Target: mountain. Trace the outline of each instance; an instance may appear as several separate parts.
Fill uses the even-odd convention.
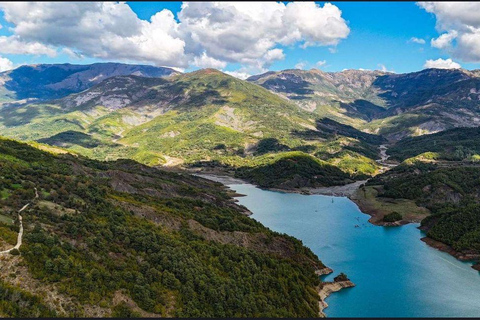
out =
[[[0,103],[22,103],[36,99],[45,100],[53,99],[63,97],[69,94],[79,92],[89,88],[110,77],[125,75],[135,75],[147,77],[166,77],[172,75],[178,74],[178,72],[170,68],[148,66],[146,65],[132,65],[117,63],[97,63],[89,65],[57,64],[49,64],[27,65],[8,71],[0,72]]]
[[[315,271],[325,267],[311,251],[294,238],[271,231],[246,215],[248,211],[234,202],[231,192],[220,184],[185,174],[168,172],[145,166],[130,160],[100,162],[68,154],[58,155],[18,142],[0,138],[0,166],[2,170],[0,181],[0,251],[14,247],[21,222],[23,226],[23,242],[20,249],[7,254],[1,253],[0,276],[0,315],[6,317],[291,317],[317,317],[319,312],[318,286],[322,283]],[[19,222],[17,211],[28,203],[21,213],[23,218]]]
[[[189,73],[174,75],[167,78],[151,78],[132,75],[111,77],[86,90],[57,99],[18,106],[3,106],[0,110],[0,133],[21,140],[35,140],[67,148],[71,151],[101,160],[107,159],[130,158],[149,165],[163,165],[182,164],[189,166],[202,167],[217,162],[227,170],[257,166],[264,160],[258,157],[264,153],[277,154],[297,151],[312,155],[338,167],[353,178],[376,173],[379,167],[373,159],[377,158],[377,145],[382,142],[382,138],[333,121],[323,120],[309,112],[298,108],[295,104],[257,85],[233,77],[213,69],[205,69]]]
[[[396,141],[406,136],[437,132],[456,127],[480,125],[480,119],[477,114],[480,95],[480,79],[478,70],[471,71],[460,69],[426,69],[415,73],[397,74],[375,71],[347,70],[340,72],[326,72],[313,69],[308,71],[300,70],[287,70],[276,72],[270,72],[247,79],[291,100],[305,110],[350,125],[367,132],[381,134],[392,140]]]

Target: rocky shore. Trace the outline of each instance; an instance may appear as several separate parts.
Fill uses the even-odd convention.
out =
[[[356,191],[360,186],[366,182],[366,180],[361,180],[363,181],[358,181],[348,184],[342,186],[320,187],[312,188],[308,187],[296,189],[291,189],[269,188],[265,190],[282,192],[289,193],[293,193],[309,195],[325,195],[339,197],[351,197]]]
[[[320,300],[319,301],[319,317],[325,318],[326,314],[322,311],[328,307],[328,305],[325,300],[329,297],[331,293],[337,292],[345,288],[353,287],[356,285],[352,282],[342,273],[339,276],[335,277],[333,282],[322,282],[318,288],[318,292]],[[334,271],[330,268],[326,267],[315,271],[318,276],[330,274]]]
[[[324,308],[325,310],[328,306],[328,305],[325,301],[325,299],[332,293],[337,292],[345,288],[355,287],[354,283],[347,279],[348,280],[342,281],[324,282],[320,285],[318,294],[319,294],[320,299],[319,304],[319,316],[325,319],[326,315],[324,312]]]
[[[472,252],[459,252],[454,249],[448,245],[442,242],[432,239],[428,237],[421,238],[421,240],[430,246],[436,249],[447,253],[451,255],[461,261],[474,261],[477,263],[472,266],[473,269],[480,271],[480,263],[478,262],[480,258],[480,254]]]
[[[315,274],[319,276],[326,275],[333,273],[333,270],[331,268],[325,267],[326,268],[316,270],[315,273]]]

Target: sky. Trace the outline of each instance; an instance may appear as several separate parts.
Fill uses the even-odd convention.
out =
[[[172,67],[187,72],[201,68],[212,67],[241,78],[271,70],[315,68],[326,71],[341,71],[345,69],[383,70],[398,73],[415,72],[429,67],[480,69],[480,3],[416,2],[293,2],[256,3],[208,2],[85,2],[81,3],[65,2],[0,3],[0,72],[25,64],[54,63],[84,64],[110,61]]]

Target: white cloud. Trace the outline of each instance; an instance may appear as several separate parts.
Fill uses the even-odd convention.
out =
[[[413,38],[410,38],[409,42],[420,44],[422,45],[426,43],[424,39],[415,37],[411,37]]]
[[[322,7],[313,3],[302,2],[298,3],[292,2],[287,4],[276,2],[207,2],[182,3],[182,9],[177,16],[181,22],[179,28],[185,39],[187,52],[196,55],[200,52],[205,52],[210,57],[223,61],[239,63],[260,68],[267,67],[275,61],[284,59],[284,53],[276,45],[293,45],[297,43],[304,45],[334,45],[349,35],[349,28],[341,16],[341,11],[335,6],[327,3]]]
[[[386,66],[383,64],[378,64],[378,66],[382,69],[379,69],[383,72],[387,72],[394,73],[396,72],[393,70],[388,70]]]
[[[263,58],[263,62],[264,60],[266,64],[270,64],[275,61],[279,60],[283,60],[285,58],[285,54],[284,54],[282,49],[281,49],[275,48],[277,49],[272,49],[267,51]]]
[[[13,64],[8,58],[0,57],[0,72],[1,72],[13,69],[14,65]]]
[[[441,35],[437,38],[435,39],[431,39],[431,46],[440,49],[446,49],[452,46],[452,41],[457,37],[458,33],[454,30],[450,31]]]
[[[299,36],[305,41],[305,45],[337,45],[340,40],[346,38],[350,31],[345,21],[341,16],[342,12],[334,5],[327,3],[322,8],[313,2],[291,2],[286,5],[284,25],[289,26],[296,26],[299,31],[294,31],[291,37],[298,39]]]
[[[476,2],[419,2],[418,6],[435,15],[436,19],[436,29],[442,34],[437,38],[431,40],[431,46],[444,50],[455,58],[468,62],[480,62],[480,3]]]
[[[66,3],[36,2],[0,3],[5,20],[13,25],[11,29],[13,35],[0,38],[0,53],[56,55],[59,51],[78,58],[90,57],[108,60],[146,62],[162,66],[185,68],[192,65],[222,68],[228,63],[238,63],[245,67],[262,70],[276,61],[284,59],[286,54],[277,46],[283,45],[318,46],[331,46],[330,50],[349,35],[350,30],[339,9],[334,5],[327,3],[321,6],[311,2],[290,2],[286,4],[279,2],[248,3],[242,2],[184,2],[176,20],[172,12],[165,9],[152,16],[149,21],[139,19],[133,10],[125,2],[72,2]]]
[[[198,56],[194,58],[193,63],[195,66],[202,68],[213,68],[220,69],[225,68],[227,64],[225,61],[221,61],[207,56],[206,52],[203,52],[201,56]]]
[[[319,60],[321,61],[317,61],[316,66],[320,68],[321,67],[325,66],[326,62],[326,60]]]
[[[429,68],[446,69],[454,69],[461,68],[461,65],[456,62],[452,61],[452,59],[442,59],[440,58],[436,60],[431,59],[426,61],[424,65],[425,69]]]
[[[54,48],[67,48],[69,53],[110,60],[131,60],[143,62],[152,62],[158,65],[163,64],[175,66],[186,66],[186,59],[184,55],[184,41],[177,36],[178,25],[172,13],[168,10],[162,10],[151,17],[150,21],[140,20],[127,4],[110,2],[80,2],[62,3],[40,2],[9,2],[0,4],[6,20],[14,25],[12,29],[13,35],[2,39],[7,45],[13,41],[18,42],[7,50],[3,45],[0,37],[0,52],[9,53],[44,54],[54,55]],[[28,46],[21,45],[24,41]]]
[[[222,71],[225,72],[225,73],[237,78],[244,80],[251,76],[251,74],[245,72],[239,71]]]
[[[308,64],[304,61],[300,61],[302,62],[298,62],[294,67],[295,69],[299,69],[301,70],[305,69],[305,68],[307,65]]]
[[[470,2],[420,2],[417,4],[428,12],[435,14],[437,21],[437,28],[442,30],[453,29],[461,29],[467,26],[475,27],[476,28],[480,27],[480,3]]]
[[[63,48],[62,51],[64,53],[71,57],[73,59],[83,59],[84,57],[83,55],[69,48]]]
[[[42,55],[46,55],[50,57],[55,57],[57,54],[56,49],[50,46],[45,45],[39,42],[30,42],[21,40],[18,36],[0,36],[0,53],[9,54],[21,54]]]

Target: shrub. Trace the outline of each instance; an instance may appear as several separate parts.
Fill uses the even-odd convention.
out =
[[[402,219],[402,215],[399,213],[394,211],[384,216],[383,219],[384,222],[393,222],[398,221]]]

